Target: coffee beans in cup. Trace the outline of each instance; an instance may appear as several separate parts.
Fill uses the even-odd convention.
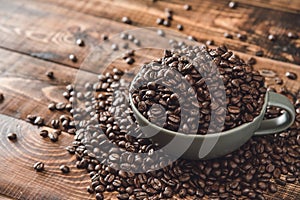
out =
[[[250,66],[232,52],[227,50],[226,46],[221,46],[215,49],[207,49],[207,47],[181,45],[172,50],[166,50],[163,57],[148,64],[143,65],[132,86],[131,91],[134,104],[143,116],[153,123],[169,130],[182,132],[188,134],[198,125],[197,133],[201,135],[229,130],[251,121],[260,114],[264,101],[266,90],[264,86],[264,77],[262,76]],[[210,126],[211,121],[214,120],[221,124],[222,116],[225,121],[223,126],[216,125]],[[196,101],[187,106],[188,101],[194,96],[196,95]],[[182,113],[188,113],[184,120],[182,118]],[[215,114],[212,120],[212,110]]]

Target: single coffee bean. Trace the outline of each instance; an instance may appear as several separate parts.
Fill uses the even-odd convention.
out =
[[[81,47],[85,45],[84,41],[81,39],[77,39],[76,41],[76,45],[80,46]]]
[[[113,44],[112,43],[111,48],[113,51],[117,51],[119,48],[117,44]]]
[[[97,193],[96,196],[96,200],[103,200],[104,198],[103,194],[101,193]]]
[[[48,105],[48,109],[52,111],[54,111],[56,108],[55,103],[51,103]]]
[[[58,102],[60,103],[56,103],[55,107],[57,110],[61,110],[60,111],[65,109],[66,104],[62,102]]]
[[[109,39],[108,35],[104,34],[101,35],[102,40],[107,41]]]
[[[48,131],[44,129],[40,131],[40,136],[42,136],[44,138],[48,137]]]
[[[208,40],[206,41],[206,45],[210,46],[208,45],[214,45],[214,41],[212,40]]]
[[[122,22],[127,24],[131,24],[132,22],[130,18],[125,16],[123,17],[122,18]]]
[[[177,28],[178,30],[182,31],[184,29],[183,25],[179,24],[178,23]]]
[[[44,124],[44,119],[42,117],[38,116],[37,116],[34,121],[33,124],[36,125],[40,126]]]
[[[171,24],[169,20],[164,20],[163,23],[163,25],[167,27],[171,26]]]
[[[9,133],[7,136],[8,139],[11,140],[16,140],[17,138],[17,134],[15,133]]]
[[[285,76],[290,79],[292,80],[296,80],[297,78],[297,74],[293,72],[286,72]]]
[[[158,25],[162,25],[164,21],[165,20],[161,18],[157,18],[156,22]]]
[[[193,8],[188,4],[186,4],[183,6],[184,10],[191,10]]]
[[[238,33],[237,36],[238,39],[242,41],[243,41],[247,40],[247,36],[244,34]]]
[[[224,35],[225,39],[226,38],[232,39],[233,37],[233,35],[227,32],[225,32]]]
[[[134,58],[130,57],[127,57],[129,58],[125,58],[127,59],[125,60],[127,64],[131,65],[135,62]]]
[[[0,103],[3,102],[4,98],[3,92],[2,94],[0,91]]]
[[[272,193],[276,193],[277,191],[277,185],[273,183],[270,183],[269,186],[269,191]]]
[[[288,32],[287,36],[291,39],[298,39],[298,35],[296,33],[292,32]]]
[[[61,165],[60,167],[60,171],[61,169],[62,173],[66,173],[65,174],[70,172],[70,168],[69,167],[65,165]]]
[[[268,40],[273,41],[277,40],[276,39],[275,35],[271,34],[269,35],[268,36]]]
[[[255,52],[255,55],[261,57],[265,54],[264,53],[262,50],[259,50]]]
[[[34,164],[33,167],[37,172],[40,172],[44,170],[44,163],[42,162],[38,162]]]
[[[47,73],[46,71],[46,76],[50,79],[54,79],[54,75],[53,71],[48,71]]]
[[[69,60],[71,60],[73,62],[77,62],[77,58],[74,54],[70,54],[69,56]]]
[[[165,32],[163,30],[159,29],[158,28],[157,33],[158,35],[163,37],[164,35],[165,37]]]
[[[237,3],[233,1],[230,1],[228,5],[229,7],[229,8],[233,9],[237,7]]]
[[[48,135],[49,139],[53,142],[57,142],[58,141],[58,137],[57,133],[51,132],[53,133],[48,133]]]

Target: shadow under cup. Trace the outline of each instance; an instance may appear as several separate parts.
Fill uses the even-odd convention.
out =
[[[168,154],[186,159],[191,159],[195,160],[204,159],[210,159],[220,157],[232,152],[244,144],[254,135],[262,135],[278,133],[286,129],[293,124],[295,117],[295,112],[294,107],[288,99],[287,97],[273,92],[266,92],[264,104],[260,113],[253,121],[241,125],[237,127],[223,132],[204,135],[185,134],[168,130],[158,126],[150,122],[138,111],[133,102],[131,94],[129,94],[130,102],[133,112],[141,129],[143,132],[156,133],[155,135],[149,137],[152,141],[156,143]],[[273,106],[281,108],[286,111],[278,117],[271,119],[263,119],[267,108],[267,106]]]

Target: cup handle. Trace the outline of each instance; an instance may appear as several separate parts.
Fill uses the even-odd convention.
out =
[[[285,112],[278,117],[271,119],[263,120],[260,125],[259,129],[253,134],[256,135],[264,135],[277,133],[282,131],[286,129],[293,124],[295,117],[295,111],[294,107],[291,103],[288,98],[280,94],[279,94],[272,92],[268,92],[268,100],[267,105],[270,106],[275,106],[281,108],[285,110]]]

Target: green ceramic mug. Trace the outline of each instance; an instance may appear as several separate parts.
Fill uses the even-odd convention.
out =
[[[246,123],[227,131],[205,135],[190,135],[172,131],[163,128],[155,125],[148,121],[138,110],[133,103],[131,95],[129,95],[131,107],[141,128],[146,127],[148,131],[151,131],[157,133],[149,138],[153,141],[163,147],[167,147],[163,150],[169,154],[187,159],[191,159],[195,160],[202,159],[209,159],[222,156],[232,152],[247,142],[253,135],[255,136],[278,133],[286,129],[293,124],[295,117],[295,111],[293,106],[289,100],[285,96],[272,92],[267,92],[265,96],[265,101],[259,116],[256,117],[252,122]],[[286,111],[277,118],[267,120],[263,119],[266,111],[267,106],[275,106],[283,109]]]

